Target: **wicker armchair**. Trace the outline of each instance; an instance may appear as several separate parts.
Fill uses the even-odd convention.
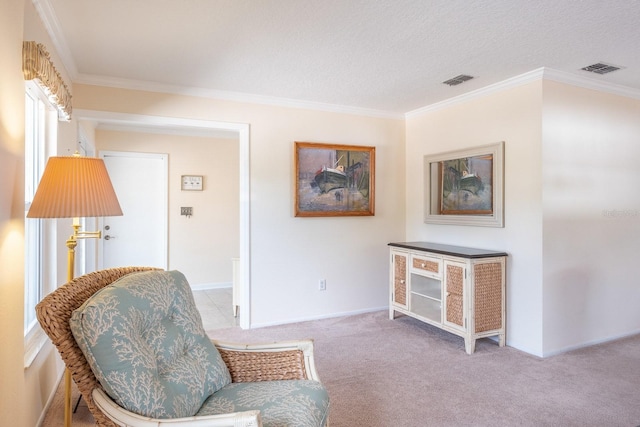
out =
[[[200,416],[176,419],[153,419],[132,413],[117,405],[106,393],[94,375],[82,351],[73,336],[69,323],[72,313],[100,289],[131,273],[158,269],[146,267],[127,267],[102,270],[79,277],[62,286],[44,298],[36,307],[37,317],[43,329],[55,345],[95,420],[99,426],[167,426],[177,424],[181,426],[262,426],[260,411],[246,411],[229,414]],[[219,342],[212,340],[229,370],[233,383],[244,382],[305,379],[318,380],[313,357],[313,342],[308,340],[260,345],[242,345]]]

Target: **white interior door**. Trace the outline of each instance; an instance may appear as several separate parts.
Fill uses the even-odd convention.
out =
[[[104,161],[123,212],[123,216],[103,218],[101,226],[103,237],[100,241],[100,246],[98,263],[101,268],[107,268],[127,266],[147,266],[167,269],[168,237],[167,215],[168,211],[168,159],[166,154],[104,151],[99,154]]]

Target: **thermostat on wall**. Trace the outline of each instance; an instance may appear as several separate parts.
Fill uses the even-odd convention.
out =
[[[193,175],[183,175],[181,178],[181,189],[191,191],[203,191],[203,176]]]

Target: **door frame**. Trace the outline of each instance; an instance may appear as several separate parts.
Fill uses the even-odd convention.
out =
[[[158,185],[162,185],[163,209],[162,225],[163,229],[162,234],[163,265],[162,268],[166,270],[168,267],[168,195],[169,191],[168,184],[168,155],[161,153],[130,152],[109,150],[103,151],[99,150],[99,158],[104,159],[105,156],[118,157],[153,158],[160,158],[162,162],[162,168],[163,178]],[[98,262],[98,269],[104,269],[104,239],[99,239],[97,248]],[[104,218],[100,217],[98,222],[99,226],[98,230],[103,230],[104,222]]]
[[[240,276],[239,281],[242,298],[240,304],[239,324],[242,329],[251,329],[251,286],[250,215],[250,140],[248,123],[233,123],[208,120],[190,119],[162,116],[155,116],[80,109],[74,109],[74,115],[78,121],[85,120],[95,125],[104,124],[116,126],[139,128],[145,128],[160,133],[164,130],[168,133],[198,133],[205,136],[218,137],[222,134],[228,135],[232,134],[239,139],[239,185],[240,215],[239,238]]]

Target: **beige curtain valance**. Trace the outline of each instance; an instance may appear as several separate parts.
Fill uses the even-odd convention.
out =
[[[36,79],[41,86],[45,89],[51,100],[58,108],[60,118],[66,120],[70,120],[72,111],[71,100],[71,95],[67,87],[59,73],[51,61],[49,53],[43,45],[34,41],[23,41],[23,72],[25,80],[31,80]]]

